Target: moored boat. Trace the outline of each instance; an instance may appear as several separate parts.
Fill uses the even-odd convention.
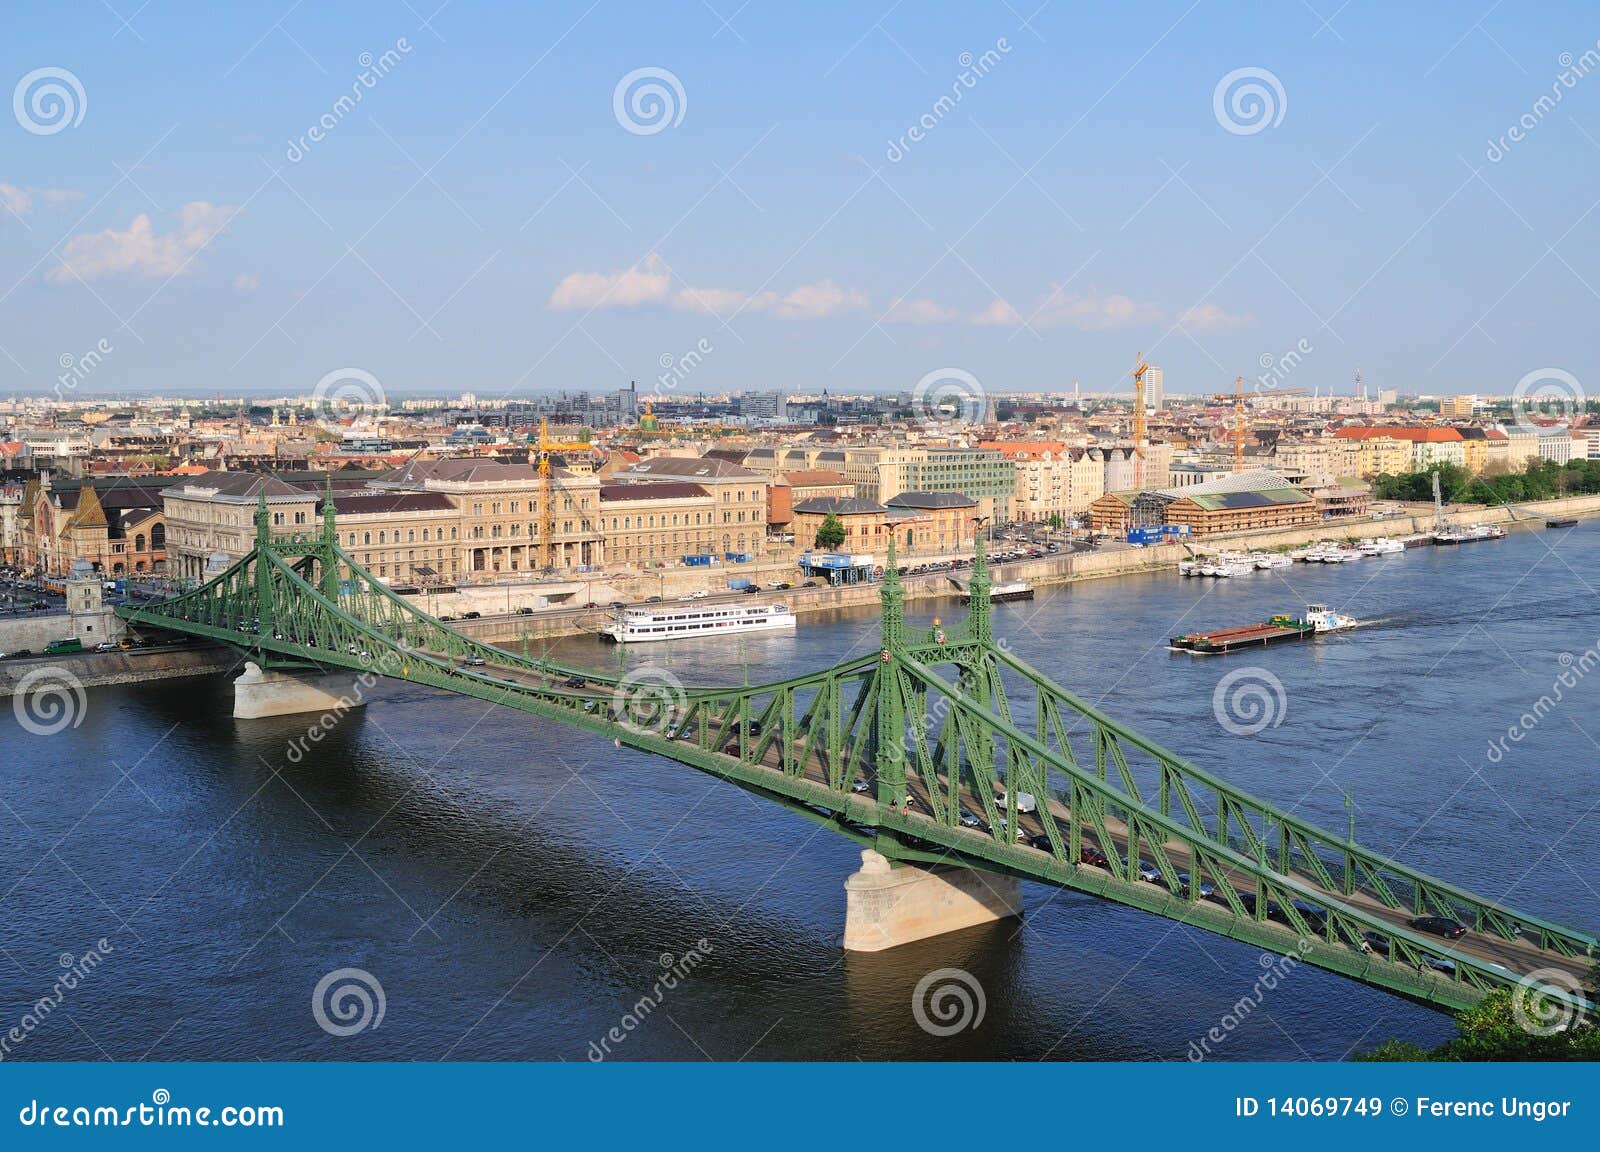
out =
[[[1387,537],[1379,537],[1363,542],[1357,546],[1357,551],[1367,556],[1385,555],[1403,552],[1407,549],[1402,541],[1394,540]]]
[[[617,610],[599,633],[619,643],[664,641],[711,635],[726,635],[778,630],[793,630],[796,625],[795,617],[786,604],[743,605],[744,604],[694,608],[680,606],[629,607]]]

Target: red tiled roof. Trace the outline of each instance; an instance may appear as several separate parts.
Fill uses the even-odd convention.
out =
[[[1397,426],[1346,426],[1337,430],[1335,436],[1351,439],[1371,439],[1385,436],[1413,442],[1433,443],[1458,442],[1464,438],[1456,428]]]

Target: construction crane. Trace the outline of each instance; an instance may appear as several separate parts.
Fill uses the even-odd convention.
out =
[[[1212,399],[1219,402],[1232,401],[1234,409],[1234,425],[1232,434],[1233,446],[1233,469],[1235,473],[1243,471],[1245,429],[1245,400],[1242,376],[1236,377],[1235,390],[1232,394],[1222,393],[1213,394]],[[1270,390],[1273,395],[1306,395],[1306,389],[1290,389],[1274,388]]]
[[[1142,489],[1144,485],[1144,467],[1147,432],[1145,408],[1145,376],[1149,366],[1140,352],[1136,354],[1136,366],[1133,372],[1134,401],[1133,408],[1133,435],[1135,459],[1135,488]]]
[[[540,529],[541,551],[544,569],[554,568],[555,555],[554,528],[554,481],[551,457],[553,453],[595,453],[594,445],[586,441],[553,441],[549,438],[546,418],[540,417],[537,443],[530,446],[530,464],[536,461],[541,490]]]

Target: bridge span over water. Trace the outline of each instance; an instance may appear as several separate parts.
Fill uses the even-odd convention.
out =
[[[1496,987],[1523,984],[1554,1000],[1592,1009],[1593,992],[1582,992],[1597,955],[1595,935],[1489,900],[1255,798],[1089,705],[995,643],[982,547],[971,573],[969,615],[957,623],[925,630],[907,627],[892,544],[881,589],[881,646],[870,655],[771,684],[685,687],[647,667],[614,676],[498,648],[465,637],[391,592],[339,546],[329,499],[319,532],[275,534],[264,501],[257,507],[255,548],[244,559],[193,591],[160,602],[116,609],[130,623],[226,643],[272,676],[374,675],[409,681],[523,710],[714,775],[823,825],[879,854],[846,888],[872,872],[925,878],[939,889],[932,902],[982,917],[1010,911],[1003,893],[1020,878],[1070,888],[1248,943],[1443,1008],[1465,1007]],[[1470,931],[1454,942],[1407,926],[1422,915],[1459,919]],[[949,924],[914,916],[890,927],[895,941],[948,930]],[[857,903],[852,890],[850,916],[894,918],[894,911]],[[859,938],[879,923],[846,926]]]

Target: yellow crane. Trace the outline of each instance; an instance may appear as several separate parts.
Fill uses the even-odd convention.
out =
[[[1222,402],[1232,401],[1234,408],[1234,426],[1232,434],[1233,446],[1233,472],[1243,472],[1243,466],[1245,431],[1245,401],[1243,389],[1243,377],[1236,377],[1235,390],[1232,394],[1224,393],[1213,394],[1212,400]],[[1304,395],[1307,389],[1292,389],[1272,388],[1272,395]]]
[[[540,417],[537,443],[530,447],[530,464],[536,459],[541,491],[540,526],[541,551],[544,568],[553,568],[555,555],[554,528],[554,482],[551,456],[555,453],[595,453],[595,447],[588,441],[554,441],[549,438],[546,418]]]
[[[1133,435],[1135,459],[1135,487],[1142,489],[1144,485],[1144,465],[1147,434],[1145,407],[1145,376],[1149,366],[1140,352],[1136,356],[1136,366],[1133,372],[1134,401],[1133,408]]]

